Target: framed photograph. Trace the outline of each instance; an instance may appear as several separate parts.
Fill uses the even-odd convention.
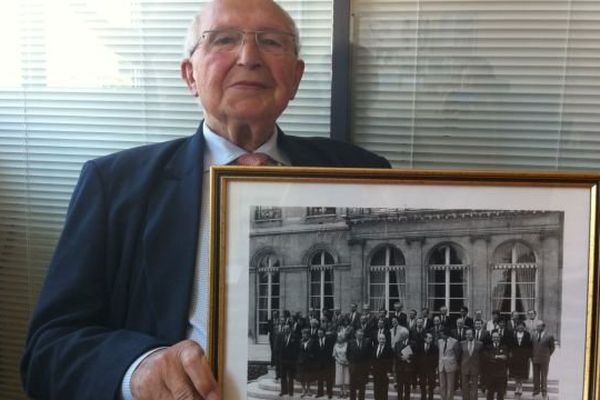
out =
[[[396,386],[404,379],[401,357],[413,363],[409,370],[413,395],[418,398],[427,368],[417,358],[429,347],[423,344],[427,336],[441,355],[450,339],[459,360],[471,346],[460,349],[466,327],[473,335],[479,325],[489,335],[482,342],[479,378],[484,385],[491,381],[490,371],[504,371],[508,399],[521,392],[523,398],[586,399],[600,398],[595,380],[598,370],[598,336],[597,211],[599,174],[388,170],[225,166],[211,169],[211,296],[208,356],[226,399],[299,398],[303,395],[339,398],[349,391],[348,372],[357,373],[351,342],[371,344],[372,358],[379,358],[378,347],[383,341],[393,350],[387,376],[390,399],[396,399]],[[372,390],[383,390],[374,364],[365,371],[367,397],[373,398]],[[507,352],[496,365],[490,353],[497,340]],[[401,349],[400,342],[410,343],[411,349]],[[293,352],[287,350],[291,340],[296,345]],[[529,343],[524,352],[519,352],[523,342]]]

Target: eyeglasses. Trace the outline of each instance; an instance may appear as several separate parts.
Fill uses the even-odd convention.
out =
[[[238,51],[245,42],[245,35],[249,34],[253,34],[257,45],[260,50],[266,53],[280,55],[292,52],[296,53],[296,37],[293,33],[277,31],[243,31],[235,29],[224,29],[220,30],[209,30],[202,32],[201,39],[190,51],[191,56],[202,42],[205,44],[207,51],[217,53]]]

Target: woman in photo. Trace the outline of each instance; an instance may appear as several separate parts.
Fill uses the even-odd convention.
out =
[[[341,332],[337,337],[337,341],[333,349],[333,356],[335,360],[335,385],[340,387],[340,395],[342,399],[348,396],[346,391],[350,381],[349,370],[349,365],[347,357],[347,341],[346,336]]]
[[[509,376],[514,379],[516,383],[515,388],[515,398],[518,399],[522,396],[523,381],[528,379],[530,358],[532,354],[532,343],[530,334],[526,331],[525,322],[520,320],[517,325],[517,328],[512,337],[511,350],[512,348],[509,364]]]

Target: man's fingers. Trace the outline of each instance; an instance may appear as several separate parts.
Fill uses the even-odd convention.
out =
[[[195,389],[204,400],[221,400],[220,391],[213,375],[207,360],[204,356],[202,349],[197,345],[194,342],[193,345],[182,347],[179,355],[182,367],[189,378]]]

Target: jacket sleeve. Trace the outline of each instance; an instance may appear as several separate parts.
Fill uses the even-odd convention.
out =
[[[29,334],[21,366],[21,373],[24,387],[31,398],[56,399],[102,399],[117,398],[122,378],[129,365],[146,350],[166,344],[149,335],[120,328],[109,312],[116,267],[107,261],[108,213],[105,187],[95,164],[89,161],[84,167],[72,197],[63,231],[49,268],[45,283],[31,321]]]

